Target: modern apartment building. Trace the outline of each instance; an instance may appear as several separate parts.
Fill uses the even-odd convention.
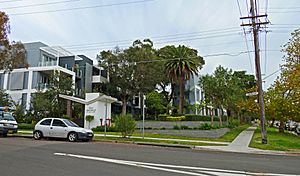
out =
[[[204,101],[205,94],[204,92],[199,85],[199,76],[195,75],[194,75],[190,77],[190,79],[185,82],[185,101],[191,105],[200,104]],[[207,116],[207,115],[211,115],[212,109],[212,108],[208,106],[206,107],[202,107],[199,111],[199,109],[194,111],[190,109],[185,109],[185,113],[188,114],[195,114]],[[179,88],[180,87],[176,86],[174,92],[173,104],[176,105],[180,104],[179,103]],[[221,112],[221,110],[219,109],[214,109],[214,115],[218,116]]]
[[[11,71],[0,70],[0,89],[5,89],[15,102],[20,103],[27,109],[29,109],[32,95],[39,90],[47,90],[49,87],[49,76],[55,72],[53,71],[58,71],[67,77],[71,77],[75,86],[75,96],[84,96],[84,93],[91,92],[94,85],[107,81],[107,75],[106,71],[97,66],[93,66],[93,60],[83,55],[76,55],[59,46],[52,47],[40,42],[24,43],[26,51],[26,57],[29,67],[27,68],[18,68]]]

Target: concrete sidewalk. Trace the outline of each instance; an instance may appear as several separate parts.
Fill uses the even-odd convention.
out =
[[[234,141],[227,146],[195,146],[196,149],[202,149],[219,151],[234,152],[239,153],[243,153],[262,154],[281,155],[285,155],[290,153],[282,151],[277,151],[265,150],[257,149],[249,147],[253,134],[257,127],[253,126],[252,126],[240,133],[234,140]]]

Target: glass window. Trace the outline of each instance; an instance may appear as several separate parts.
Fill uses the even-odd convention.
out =
[[[0,119],[3,120],[11,121],[15,121],[14,117],[9,113],[3,113],[1,117],[0,115]]]
[[[43,121],[39,124],[41,125],[50,126],[52,119],[47,119]]]
[[[66,120],[65,118],[64,122],[69,126],[73,127],[77,127],[79,126],[75,123],[69,120]]]
[[[66,125],[64,124],[65,123],[60,120],[55,120],[57,119],[53,120],[52,126],[66,127]]]

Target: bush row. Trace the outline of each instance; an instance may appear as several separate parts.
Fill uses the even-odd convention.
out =
[[[164,114],[161,114],[159,115],[157,120],[160,121],[211,121],[211,116],[206,116],[191,114],[187,114],[183,116],[172,116]],[[219,121],[219,117],[214,117],[214,121]],[[224,116],[222,120],[222,121],[226,121],[226,117]]]
[[[18,129],[23,130],[33,130],[35,125],[34,124],[24,123],[19,123],[18,125]]]

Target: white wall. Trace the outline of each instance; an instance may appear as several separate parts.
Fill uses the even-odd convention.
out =
[[[94,116],[94,120],[89,123],[90,122],[86,121],[86,117],[85,119],[84,128],[90,129],[101,125],[101,120],[99,119],[102,119],[102,125],[104,125],[104,122],[107,114],[107,119],[110,119],[111,121],[111,103],[107,103],[107,110],[106,108],[106,103],[101,101],[97,101],[93,103],[88,105],[85,105],[85,117],[88,115],[90,115]],[[88,101],[93,99],[99,96],[99,93],[87,93],[86,96],[86,100]],[[107,120],[107,124],[108,126],[108,122]],[[107,113],[105,112],[107,111]]]

